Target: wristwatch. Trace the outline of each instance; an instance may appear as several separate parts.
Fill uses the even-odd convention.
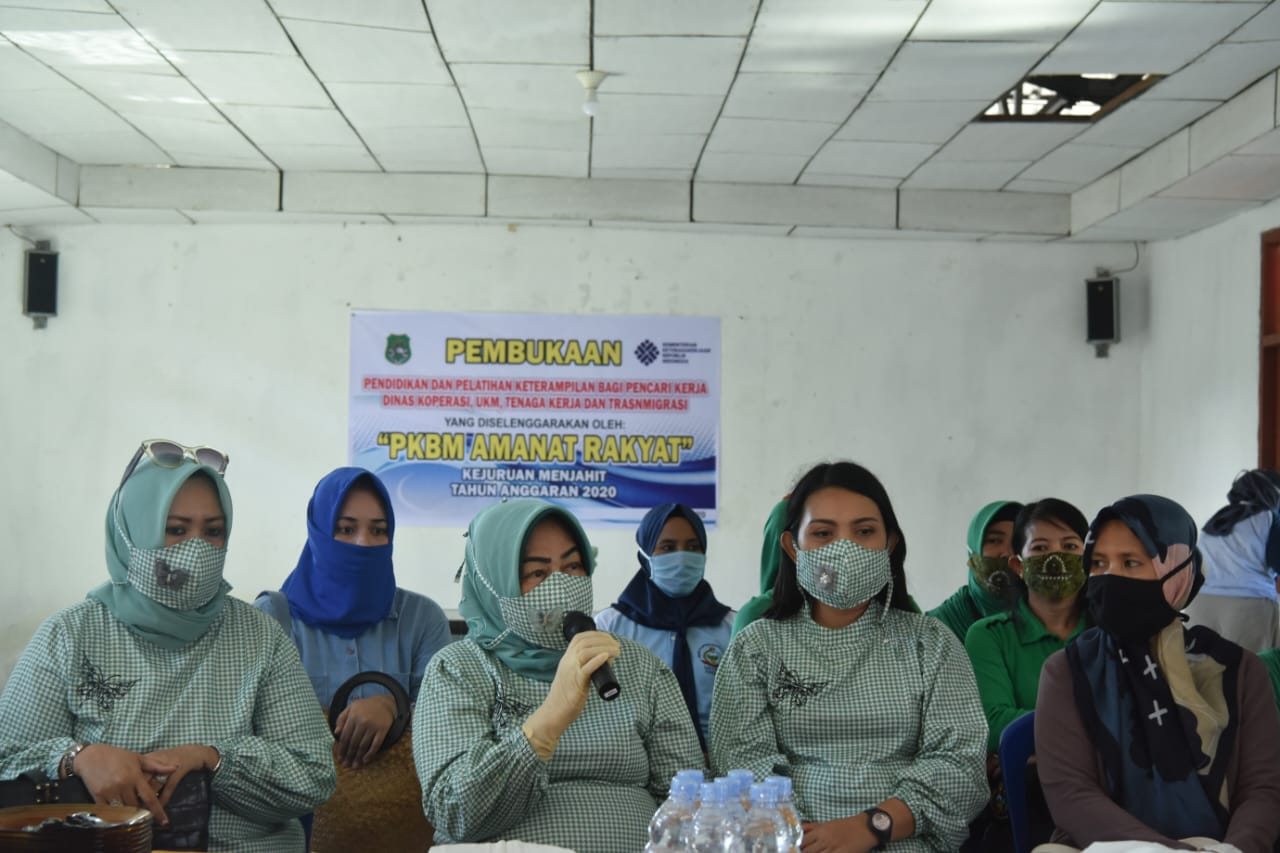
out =
[[[83,743],[76,743],[73,747],[66,751],[61,758],[58,766],[60,778],[68,778],[74,775],[74,761],[78,755],[87,745]]]
[[[893,825],[892,816],[886,811],[877,807],[873,807],[863,812],[867,815],[868,827],[877,840],[877,845],[872,849],[877,850],[883,850],[891,840]]]

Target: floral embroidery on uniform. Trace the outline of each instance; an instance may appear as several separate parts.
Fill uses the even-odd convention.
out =
[[[106,675],[85,656],[81,668],[81,680],[76,689],[77,697],[95,701],[101,712],[110,713],[118,699],[123,698],[139,679],[127,680],[117,675]]]
[[[495,729],[502,730],[522,723],[525,718],[535,710],[534,706],[499,695],[494,702],[493,717]]]
[[[829,685],[830,681],[820,681],[804,682],[784,665],[780,663],[777,683],[772,692],[772,699],[776,701],[787,699],[791,702],[792,707],[803,707],[809,699],[819,694]]]

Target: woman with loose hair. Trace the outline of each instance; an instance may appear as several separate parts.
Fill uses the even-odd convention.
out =
[[[712,707],[710,751],[714,769],[748,768],[759,778],[776,774],[790,776],[804,825],[806,853],[873,850],[891,843],[898,851],[955,851],[965,837],[967,824],[988,797],[984,766],[987,729],[971,668],[955,635],[938,620],[913,612],[905,581],[906,541],[885,489],[870,471],[851,462],[820,464],[804,475],[791,492],[780,542],[783,553],[769,611],[734,638],[717,675]]]

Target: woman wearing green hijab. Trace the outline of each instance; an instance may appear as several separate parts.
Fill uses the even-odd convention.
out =
[[[107,509],[106,556],[110,580],[89,593],[88,599],[48,618],[26,647],[0,698],[0,780],[38,772],[56,778],[77,775],[98,802],[151,809],[160,825],[168,823],[165,808],[175,787],[189,772],[211,771],[213,802],[209,823],[209,850],[272,853],[304,850],[304,833],[298,819],[331,796],[336,782],[330,736],[293,645],[269,617],[228,594],[223,569],[232,518],[231,497],[222,478],[227,456],[209,448],[187,448],[169,441],[148,441],[140,447]]]
[[[413,746],[426,815],[435,828],[437,844],[509,839],[555,845],[583,853],[633,853],[645,845],[648,824],[676,771],[703,766],[697,736],[675,677],[665,664],[639,643],[590,629],[564,641],[564,614],[591,611],[594,558],[584,530],[570,513],[544,501],[517,500],[489,506],[475,517],[468,529],[459,610],[469,625],[466,639],[440,650],[429,663],[415,710]],[[606,703],[591,686],[590,674],[609,661],[621,688],[620,695]]]
[[[735,636],[748,625],[762,617],[772,604],[773,598],[772,593],[780,565],[782,552],[780,538],[785,526],[787,499],[784,498],[773,507],[764,527],[761,555],[760,594],[753,597],[740,609],[733,622],[732,633]]]
[[[942,621],[963,643],[971,625],[978,620],[1007,610],[1016,599],[1012,586],[1017,583],[1008,562],[1013,553],[1011,546],[1013,523],[1023,505],[1010,501],[997,501],[985,505],[972,519],[968,532],[968,583],[940,605],[926,614]]]

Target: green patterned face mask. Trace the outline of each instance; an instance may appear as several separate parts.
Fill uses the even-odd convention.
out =
[[[978,554],[972,554],[968,561],[968,567],[981,586],[989,593],[998,597],[1003,597],[1009,590],[1015,580],[1006,557],[989,557]]]
[[[1053,601],[1061,601],[1076,595],[1085,583],[1086,577],[1083,559],[1080,554],[1061,552],[1052,552],[1023,558],[1023,578],[1029,590]]]

